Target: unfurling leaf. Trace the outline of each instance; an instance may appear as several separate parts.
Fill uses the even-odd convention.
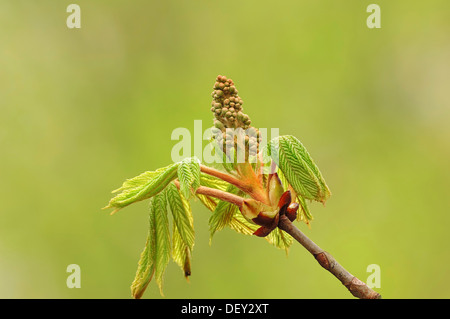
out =
[[[189,202],[183,197],[181,193],[172,182],[166,189],[166,195],[169,206],[172,213],[173,219],[172,255],[173,260],[181,267],[186,277],[191,274],[190,263],[190,259],[194,244],[194,237],[193,218],[191,208]]]
[[[171,249],[170,238],[169,224],[168,219],[166,197],[163,191],[154,197],[154,205],[155,233],[156,240],[155,263],[155,279],[158,286],[160,290],[161,295],[163,295],[162,289],[164,273],[170,258]]]
[[[178,178],[180,185],[180,190],[183,195],[186,199],[190,199],[194,195],[196,190],[200,185],[200,170],[199,159],[195,158],[187,158],[180,162],[178,168]]]
[[[270,155],[283,173],[289,183],[298,195],[306,199],[324,202],[328,199],[331,193],[322,176],[318,168],[307,151],[298,139],[289,135],[274,138],[270,142]]]
[[[115,208],[114,213],[120,209],[129,205],[135,202],[150,198],[162,191],[169,183],[177,177],[177,168],[179,164],[178,162],[151,172],[146,172],[131,179],[126,180],[122,186],[122,187],[112,192],[114,193],[121,192],[111,199],[109,203],[105,208]]]
[[[174,183],[170,183],[165,192],[166,196],[172,215],[174,223],[178,230],[182,239],[189,248],[193,249],[195,235],[194,237],[193,221],[192,212],[189,203],[182,195]]]

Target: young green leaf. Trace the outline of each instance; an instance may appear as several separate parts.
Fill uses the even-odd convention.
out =
[[[209,210],[213,212],[216,208],[218,203],[218,201],[216,198],[209,196],[201,194],[196,194],[196,196],[205,207]]]
[[[200,167],[198,159],[194,158],[187,158],[179,163],[178,172],[178,178],[180,185],[180,190],[185,198],[190,199],[200,185]]]
[[[318,168],[307,151],[298,139],[289,135],[274,138],[270,142],[270,154],[272,158],[284,174],[289,183],[294,188],[295,192],[304,198],[322,202],[325,202],[331,194],[329,189]]]
[[[144,250],[141,254],[136,275],[131,287],[132,296],[137,299],[141,298],[153,276],[155,271],[156,247],[156,242],[155,211],[154,213],[155,208],[152,202],[150,203],[149,226],[149,230]]]
[[[158,286],[160,290],[161,295],[163,295],[162,289],[164,273],[168,263],[170,259],[171,250],[170,237],[169,225],[168,221],[167,210],[166,196],[163,192],[156,195],[154,201],[154,212],[156,240],[155,265],[155,279]]]
[[[267,240],[272,244],[278,248],[283,249],[288,253],[288,250],[290,246],[291,246],[293,242],[293,238],[288,234],[282,230],[278,228],[275,228],[270,234],[266,236]]]
[[[174,223],[179,234],[182,240],[188,248],[193,249],[195,235],[194,237],[193,219],[191,209],[189,203],[183,196],[174,183],[170,183],[167,187],[165,192],[166,196],[172,215]]]
[[[225,226],[229,225],[232,220],[234,215],[237,210],[237,206],[225,201],[220,200],[218,203],[214,211],[209,220],[210,234],[210,242],[213,236],[217,231],[222,230]],[[240,190],[234,186],[230,184],[226,191],[233,194],[237,195],[242,194]]]
[[[120,209],[129,205],[135,202],[150,198],[162,191],[169,183],[177,177],[178,162],[151,172],[146,172],[131,179],[126,180],[122,186],[122,187],[112,192],[114,193],[121,192],[111,199],[109,203],[105,208],[115,208],[112,213],[116,212]]]
[[[247,220],[242,214],[239,210],[235,210],[235,212],[229,224],[229,227],[239,233],[247,235],[253,235],[253,234],[260,226],[253,223]]]
[[[173,260],[178,264],[183,271],[185,277],[188,278],[191,274],[191,256],[192,250],[186,244],[182,238],[178,229],[174,223],[173,227],[173,231],[172,242],[173,242],[172,255]]]
[[[188,200],[185,199],[175,185],[172,182],[167,189],[167,197],[174,221],[173,225],[172,248],[172,258],[182,269],[186,278],[191,275],[191,256],[194,244],[194,232],[192,211]]]
[[[210,175],[205,173],[201,173],[200,178],[200,182],[202,186],[219,189],[219,190],[226,191],[226,190],[229,185],[229,183],[219,178]]]

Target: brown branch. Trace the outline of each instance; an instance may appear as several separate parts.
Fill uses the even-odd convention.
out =
[[[244,199],[244,198],[241,197],[227,192],[212,188],[203,186],[201,186],[197,188],[196,193],[217,198],[231,203],[239,207],[241,207],[243,203]],[[177,188],[181,188],[178,180],[173,181],[177,187]]]
[[[370,288],[362,281],[352,275],[336,261],[332,255],[324,251],[297,228],[292,223],[285,215],[281,215],[279,222],[278,227],[289,234],[312,254],[321,266],[335,276],[350,292],[354,296],[361,299],[381,299],[381,295]]]

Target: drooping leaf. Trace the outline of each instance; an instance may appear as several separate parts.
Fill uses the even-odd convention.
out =
[[[172,248],[172,258],[180,267],[183,271],[185,277],[188,278],[191,274],[191,256],[194,244],[194,231],[192,211],[188,200],[184,198],[175,185],[171,184],[167,190],[167,192],[172,192],[173,199],[168,199],[174,220],[173,227],[173,234],[172,239],[173,243]],[[176,192],[178,192],[178,197]]]
[[[132,296],[137,299],[141,298],[153,276],[155,271],[156,249],[156,242],[155,211],[154,213],[155,208],[152,202],[150,203],[149,226],[149,230],[144,250],[141,254],[136,275],[131,287]]]
[[[191,255],[192,251],[185,243],[181,237],[178,229],[174,223],[173,228],[173,233],[172,240],[173,244],[172,255],[173,260],[178,264],[183,271],[185,277],[188,278],[191,274]]]
[[[172,215],[174,223],[181,238],[185,245],[191,249],[193,248],[195,235],[194,236],[193,219],[191,209],[189,203],[183,196],[174,183],[170,183],[167,187],[165,192],[166,196]]]
[[[296,193],[306,199],[324,202],[328,199],[331,193],[322,176],[318,168],[307,151],[298,139],[290,135],[286,135],[275,138],[270,141],[270,154],[272,158],[284,174],[288,182],[292,186]]]
[[[180,190],[184,197],[188,199],[192,197],[196,190],[200,185],[200,167],[198,159],[194,158],[187,158],[179,163],[178,172],[178,178],[180,185]]]
[[[121,192],[111,199],[109,203],[105,208],[115,208],[113,212],[114,213],[120,209],[129,205],[135,202],[150,198],[162,191],[171,181],[177,177],[178,162],[151,172],[146,172],[133,178],[127,180],[123,183],[122,187],[112,192],[114,193]]]
[[[158,286],[160,290],[161,295],[163,295],[162,289],[163,283],[163,279],[165,270],[170,259],[171,251],[170,235],[168,218],[167,209],[166,196],[163,192],[156,195],[154,201],[154,205],[155,207],[154,212],[156,241],[155,264],[155,279]]]

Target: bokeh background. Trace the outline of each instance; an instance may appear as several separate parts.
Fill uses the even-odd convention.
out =
[[[300,224],[301,230],[364,282],[370,274],[365,270],[370,263],[381,266],[381,293],[384,298],[449,298],[450,146],[450,38],[450,1],[375,1],[381,8],[382,29],[369,29],[366,25],[368,1],[297,0],[264,2],[231,0],[159,1],[73,1],[81,6],[81,30],[66,28],[68,1],[8,1],[0,2],[0,298],[130,298],[130,287],[147,233],[147,203],[138,203],[112,216],[102,209],[124,179],[171,163],[171,131],[179,126],[193,129],[194,119],[203,120],[205,127],[211,125],[210,92],[218,73],[233,78],[255,127],[280,127],[280,134],[293,134],[303,142],[320,168],[333,194],[326,206],[311,204],[314,220],[310,229]],[[300,245],[294,244],[288,256],[262,239],[238,234],[229,229],[219,232],[209,246],[208,219],[210,214],[200,203],[193,203],[196,235],[191,282],[187,283],[177,265],[171,261],[166,273],[165,298],[353,298],[344,287],[320,266]],[[73,263],[81,266],[81,289],[66,288],[66,266]],[[155,283],[151,282],[144,298],[161,298]]]

